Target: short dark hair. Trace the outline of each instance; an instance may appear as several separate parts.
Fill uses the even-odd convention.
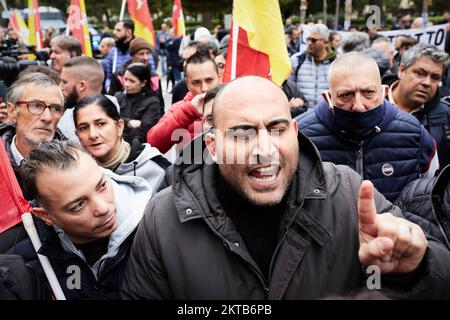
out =
[[[196,41],[191,41],[187,46],[186,48],[195,48],[196,50],[196,54],[198,51],[198,53],[206,55],[209,55],[209,48],[207,44],[202,42]]]
[[[208,54],[204,54],[200,52],[197,52],[187,59],[184,69],[185,74],[187,74],[187,69],[188,65],[193,64],[202,64],[209,61],[210,62],[214,65],[214,68],[217,74],[218,74],[218,68],[214,60],[210,57],[209,52]]]
[[[218,93],[225,85],[224,84],[220,84],[207,91],[204,97],[203,104],[202,112],[204,113],[204,108],[205,104],[214,99]]]
[[[147,66],[140,62],[130,63],[126,68],[125,71],[128,71],[135,76],[142,82],[143,81],[147,81],[147,84],[150,83],[150,76],[151,76],[149,68]]]
[[[73,115],[75,126],[77,126],[78,118],[78,114],[79,110],[89,105],[94,104],[98,105],[105,113],[109,117],[115,121],[118,121],[120,118],[120,114],[118,108],[109,98],[102,94],[97,94],[99,95],[88,96],[82,99],[78,102],[74,108]]]
[[[132,31],[132,34],[134,34],[134,32],[135,26],[133,21],[128,19],[125,20],[119,21],[123,23],[124,28],[128,29]]]
[[[42,205],[46,203],[46,199],[42,199],[42,198],[37,187],[37,175],[44,170],[48,169],[52,169],[56,171],[62,171],[74,168],[78,165],[81,153],[84,153],[90,156],[88,152],[81,146],[68,140],[63,141],[59,140],[52,140],[52,141],[40,143],[37,147],[32,150],[22,163],[21,170],[24,187],[32,198],[36,199]]]

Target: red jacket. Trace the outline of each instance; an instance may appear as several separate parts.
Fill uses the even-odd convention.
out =
[[[182,101],[180,101],[172,105],[161,119],[147,132],[147,142],[152,146],[157,148],[162,153],[167,153],[174,144],[179,143],[186,144],[195,136],[194,127],[194,123],[198,122],[197,126],[198,126],[201,133],[202,123],[202,116],[194,105],[192,105],[191,101],[195,96],[190,92],[188,92]],[[177,129],[185,129],[178,132],[173,133]]]

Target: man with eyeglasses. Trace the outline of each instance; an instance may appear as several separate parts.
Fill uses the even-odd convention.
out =
[[[43,73],[31,73],[25,75],[20,78],[8,89],[7,100],[8,117],[11,122],[0,130],[0,134],[19,182],[22,180],[19,171],[22,161],[40,142],[50,141],[55,138],[60,139],[64,137],[57,129],[57,125],[65,109],[63,95],[56,82]],[[27,197],[27,193],[24,189],[25,197]]]
[[[393,83],[390,88],[389,95],[390,102],[394,104],[401,110],[411,114],[417,118],[431,134],[437,142],[439,161],[441,169],[450,163],[450,105],[445,101],[440,99],[439,90],[442,84],[442,78],[445,71],[450,62],[449,55],[445,52],[432,45],[420,43],[405,52],[402,57],[398,73],[399,80]]]
[[[305,52],[293,54],[291,57],[292,72],[288,79],[296,84],[297,88],[305,97],[311,108],[315,107],[319,101],[321,92],[328,89],[328,76],[330,64],[336,59],[336,52],[329,44],[329,37],[330,33],[326,25],[322,24],[315,24],[310,29],[307,39],[307,49]]]
[[[387,87],[382,85],[379,70],[375,60],[365,53],[356,51],[345,54],[332,63],[330,69],[329,84],[330,90],[323,93],[324,98],[313,111],[303,114],[298,118],[299,130],[311,139],[320,152],[323,160],[350,167],[359,173],[363,179],[371,180],[376,188],[390,201],[394,201],[406,185],[413,180],[423,177],[433,177],[438,167],[436,144],[433,138],[417,119],[407,113],[401,112],[385,98]]]

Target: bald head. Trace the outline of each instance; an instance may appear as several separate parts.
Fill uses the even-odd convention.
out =
[[[290,111],[287,98],[283,91],[274,83],[267,79],[257,76],[245,76],[236,79],[230,82],[222,88],[216,96],[213,106],[213,123],[215,128],[219,124],[218,121],[223,118],[225,112],[229,111],[231,107],[237,111],[250,108],[260,108],[261,112],[265,112],[264,107],[255,105],[255,101],[262,100],[273,106],[273,108],[279,108],[290,116]]]
[[[355,77],[357,73],[362,73],[370,77],[374,77],[381,86],[381,80],[379,71],[378,66],[374,59],[364,52],[354,51],[346,54],[335,60],[330,66],[328,83],[331,91],[335,88],[338,83],[342,82],[344,77]]]

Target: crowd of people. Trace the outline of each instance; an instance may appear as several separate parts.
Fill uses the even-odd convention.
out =
[[[50,66],[30,66],[20,73],[7,89],[7,98],[0,106],[0,136],[24,197],[31,204],[34,222],[43,245],[36,252],[22,222],[0,233],[0,299],[55,299],[37,255],[47,256],[65,299],[78,299],[322,299],[330,297],[346,298],[372,290],[366,270],[375,265],[382,278],[376,290],[389,299],[450,299],[450,279],[450,113],[448,78],[449,53],[430,44],[420,43],[408,36],[398,36],[396,44],[372,30],[356,31],[343,38],[320,22],[309,26],[305,44],[301,44],[301,27],[289,24],[285,27],[286,47],[291,63],[291,73],[281,86],[257,75],[246,75],[223,84],[223,74],[227,61],[229,32],[218,26],[213,33],[201,26],[188,36],[176,38],[173,29],[163,22],[154,47],[141,37],[134,37],[134,22],[126,20],[116,23],[111,37],[104,36],[100,45],[102,59],[81,56],[81,44],[73,37],[61,34],[48,39]],[[162,94],[169,88],[173,98],[167,109]],[[166,156],[170,150],[175,150],[175,162]]]

